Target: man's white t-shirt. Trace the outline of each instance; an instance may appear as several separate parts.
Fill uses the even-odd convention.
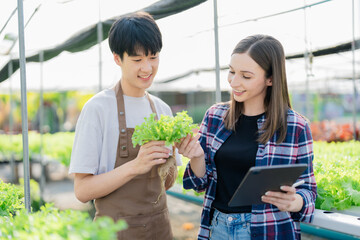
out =
[[[92,97],[84,106],[78,119],[76,126],[75,137],[71,156],[71,160],[69,170],[69,174],[74,173],[87,173],[96,175],[108,172],[114,169],[116,159],[119,131],[117,102],[114,89],[107,89]],[[132,97],[124,95],[125,112],[127,128],[132,128],[144,122],[144,117],[149,117],[152,112],[150,104],[146,96],[140,97]],[[167,104],[157,97],[150,95],[150,97],[154,103],[158,118],[162,115],[168,115],[172,116],[172,112],[170,108]],[[177,165],[181,165],[181,156],[176,152],[176,159]]]

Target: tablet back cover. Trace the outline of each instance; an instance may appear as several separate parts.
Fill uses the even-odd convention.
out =
[[[261,200],[261,196],[265,194],[265,192],[270,191],[281,191],[280,186],[286,185],[291,186],[305,170],[307,168],[307,164],[294,164],[292,165],[281,165],[265,166],[253,167],[249,169],[243,180],[239,185],[233,196],[228,204],[231,207],[246,206],[254,204],[265,204]]]

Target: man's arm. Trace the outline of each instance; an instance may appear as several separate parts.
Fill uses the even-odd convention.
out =
[[[85,203],[90,200],[106,196],[125,184],[136,176],[148,172],[153,166],[164,163],[169,156],[169,149],[166,148],[164,141],[152,141],[141,146],[138,155],[135,159],[128,162],[106,173],[96,175],[84,173],[75,173],[74,186],[75,194],[78,200]]]
[[[118,167],[109,172],[98,175],[89,174],[83,173],[75,173],[74,186],[75,194],[78,200],[84,203],[89,201],[93,199],[99,198],[107,195],[114,191],[129,181],[137,175],[134,170],[132,165],[132,161],[129,162]]]

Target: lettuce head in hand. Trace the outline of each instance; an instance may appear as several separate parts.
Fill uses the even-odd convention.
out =
[[[185,137],[189,134],[193,135],[193,129],[197,129],[199,128],[197,124],[193,124],[193,120],[189,115],[188,117],[187,111],[183,111],[177,113],[175,117],[163,115],[162,114],[159,120],[155,120],[155,113],[153,113],[140,125],[135,126],[135,130],[132,137],[132,141],[134,148],[137,145],[142,145],[148,142],[153,140],[160,141],[165,141],[165,145],[172,145],[176,142],[179,142],[181,138]]]

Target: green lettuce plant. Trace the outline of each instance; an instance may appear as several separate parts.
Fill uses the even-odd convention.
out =
[[[314,173],[318,188],[318,195],[316,201],[316,208],[326,210],[336,209],[341,210],[347,209],[353,206],[360,206],[360,142],[354,141],[347,142],[334,142],[330,143],[324,142],[314,142]]]
[[[69,166],[70,162],[72,148],[74,140],[75,134],[74,132],[60,132],[52,134],[49,133],[43,134],[43,154],[48,158],[59,161],[61,163],[65,166]],[[22,159],[23,152],[22,145],[22,135],[20,134],[9,136],[11,135],[0,134],[0,161],[5,160],[10,160],[12,155],[18,161]],[[29,149],[29,154],[30,160],[35,158],[39,158],[41,151],[41,135],[36,132],[30,131],[28,135]]]
[[[176,142],[179,142],[181,138],[185,137],[189,134],[193,135],[193,129],[197,129],[198,125],[193,123],[193,119],[188,115],[186,111],[182,111],[177,113],[175,117],[162,115],[159,120],[155,120],[155,113],[151,114],[141,125],[136,126],[132,137],[132,141],[134,148],[137,145],[142,145],[150,141],[154,140],[165,141],[167,145],[172,145]]]
[[[10,217],[14,215],[17,211],[23,208],[24,208],[24,194],[18,186],[11,184],[4,183],[1,179],[0,182],[0,216],[6,216]]]
[[[115,223],[110,217],[101,217],[94,221],[89,217],[88,212],[83,212],[71,210],[67,210],[61,211],[55,208],[51,204],[47,204],[42,206],[40,211],[33,213],[29,213],[24,209],[18,212],[15,217],[0,217],[0,240],[10,239],[27,240],[46,240],[50,239],[63,240],[67,239],[76,240],[89,240],[116,239],[117,232],[126,228],[127,226],[124,220],[120,220]]]

